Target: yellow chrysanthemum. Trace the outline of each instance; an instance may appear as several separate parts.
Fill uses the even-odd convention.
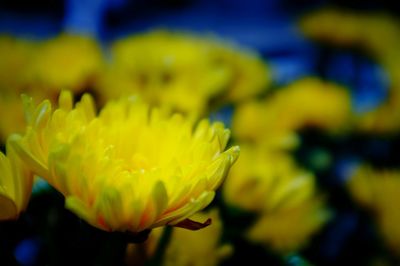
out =
[[[263,101],[252,100],[238,106],[234,112],[232,120],[232,131],[235,138],[241,141],[251,142],[255,142],[272,149],[292,149],[299,145],[299,139],[294,129],[283,126],[286,124],[285,120],[281,119],[280,116],[285,114],[279,112],[280,109],[268,101],[267,102]]]
[[[229,82],[226,86],[226,90],[221,97],[221,101],[237,103],[251,98],[266,90],[272,81],[272,76],[268,67],[257,53],[253,51],[233,47],[228,44],[221,42],[212,42],[212,40],[205,40],[206,44],[208,43],[211,47],[212,54],[211,59],[215,64],[226,65],[230,70],[231,74]]]
[[[16,219],[19,215],[27,206],[32,188],[33,175],[23,162],[18,157],[14,149],[11,145],[7,145],[7,156],[0,152],[0,220]]]
[[[350,117],[350,107],[351,109],[350,95],[345,89],[330,83],[326,83],[315,78],[307,78],[294,82],[287,87],[279,90],[273,95],[262,101],[249,102],[239,107],[234,114],[233,121],[233,131],[236,137],[243,140],[269,141],[274,140],[275,146],[284,146],[288,147],[297,145],[296,139],[294,131],[306,126],[313,126],[328,130],[332,132],[336,132],[347,127]]]
[[[115,42],[112,47],[112,62],[108,69],[102,76],[97,87],[104,101],[133,93],[139,93],[152,104],[167,106],[171,109],[186,112],[204,113],[210,105],[210,100],[218,97],[226,91],[230,91],[225,98],[232,100],[241,100],[246,97],[254,95],[266,87],[269,81],[269,76],[265,65],[257,55],[233,49],[221,43],[209,38],[202,38],[185,34],[158,31],[140,35],[132,36]]]
[[[41,43],[36,52],[32,63],[29,67],[28,73],[31,85],[38,88],[49,90],[54,90],[58,92],[60,88],[72,90],[76,92],[81,91],[93,82],[93,78],[98,74],[102,66],[102,54],[99,45],[91,38],[84,36],[62,34],[54,38]]]
[[[25,98],[29,124],[25,136],[13,136],[13,143],[20,155],[37,174],[45,179],[66,197],[66,206],[91,224],[101,229],[137,232],[147,229],[165,225],[176,225],[208,205],[238,154],[238,147],[234,147],[224,152],[229,136],[229,130],[225,129],[221,123],[210,124],[207,120],[203,120],[194,129],[193,122],[180,115],[169,116],[155,109],[151,111],[147,105],[131,97],[108,103],[97,117],[92,98],[87,94],[73,107],[71,93],[63,92],[59,99],[59,108],[52,111],[50,102],[44,101],[36,108],[32,107],[29,100]]]
[[[314,199],[305,202],[288,210],[278,210],[273,213],[264,213],[248,231],[246,236],[252,241],[262,244],[279,252],[290,252],[298,250],[305,246],[312,235],[316,233],[329,219],[331,216],[330,212],[326,209],[323,203],[320,199]]]
[[[329,9],[324,9],[305,16],[300,23],[301,28],[306,35],[314,39],[341,46],[348,47],[355,47],[363,50],[377,60],[382,65],[389,75],[391,86],[388,99],[374,110],[362,114],[357,116],[356,127],[362,131],[382,133],[398,132],[400,128],[400,73],[399,69],[400,53],[398,46],[400,39],[400,23],[397,19],[386,14],[378,13],[370,13],[352,12],[343,10]]]
[[[400,210],[396,204],[400,199],[400,171],[382,171],[374,170],[366,165],[357,169],[348,181],[348,187],[355,200],[357,201],[365,207],[371,210],[375,217],[378,226],[383,236],[389,247],[398,254],[400,254],[400,231],[399,227],[400,219]]]
[[[223,189],[224,199],[231,205],[236,206],[248,211],[259,212],[263,211],[272,212],[277,209],[289,209],[311,198],[315,195],[315,177],[310,173],[299,168],[288,154],[281,152],[264,150],[258,146],[240,144],[241,148],[241,154],[240,158],[230,171],[229,177],[224,184]]]
[[[170,265],[183,266],[210,265],[208,266],[219,265],[220,261],[226,258],[232,254],[233,248],[230,244],[222,244],[221,241],[223,226],[217,209],[213,209],[209,211],[198,213],[190,218],[194,220],[205,220],[209,217],[212,221],[211,225],[199,231],[191,231],[178,228],[174,228],[171,234],[160,265],[166,266]],[[164,228],[156,228],[151,233],[148,239],[143,243],[141,253],[139,246],[135,245],[129,246],[127,251],[128,265],[145,265],[145,260],[152,260],[155,254],[157,246],[162,236]]]
[[[316,195],[315,178],[312,174],[301,169],[297,166],[289,155],[275,151],[269,151],[259,146],[241,145],[241,155],[238,161],[233,167],[223,188],[224,199],[229,205],[238,207],[244,210],[260,214],[260,218],[256,222],[249,230],[247,236],[251,241],[259,242],[280,252],[293,251],[303,246],[311,235],[317,231],[329,218],[329,212],[324,208],[322,200]]]

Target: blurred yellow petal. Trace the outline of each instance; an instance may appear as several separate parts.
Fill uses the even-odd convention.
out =
[[[237,108],[233,117],[233,132],[236,138],[246,141],[256,141],[259,143],[266,143],[268,147],[287,148],[294,148],[298,143],[295,131],[305,127],[316,127],[334,133],[342,133],[348,130],[352,118],[351,109],[351,100],[349,92],[346,89],[331,83],[324,82],[316,78],[304,78],[276,91],[272,96],[260,101],[253,101],[247,102]]]
[[[317,199],[310,201],[306,201],[299,205],[290,209],[278,211],[272,214],[268,213],[263,214],[250,229],[247,233],[247,237],[252,241],[263,244],[267,247],[279,252],[286,253],[292,252],[303,248],[307,243],[312,235],[316,233],[329,219],[331,217],[331,213],[324,207],[322,201]]]
[[[72,90],[76,92],[82,91],[91,83],[93,79],[99,72],[102,66],[103,62],[102,54],[98,43],[89,37],[76,35],[62,34],[51,39],[45,41],[39,44],[30,65],[27,70],[30,83],[34,86],[50,91],[58,92],[62,88]]]
[[[7,156],[0,152],[0,220],[18,219],[19,214],[26,209],[30,196],[32,188],[33,176],[31,172],[17,155],[13,147],[8,143],[6,147],[7,152]]]
[[[241,148],[241,155],[237,162],[232,168],[227,179],[224,184],[223,189],[224,200],[231,205],[241,208],[248,211],[254,211],[258,212],[263,211],[272,212],[276,209],[282,209],[291,207],[308,199],[314,196],[315,192],[315,180],[313,175],[299,168],[288,154],[282,152],[265,150],[263,147],[245,144],[240,144]]]
[[[196,265],[204,265],[215,266],[220,264],[222,260],[229,257],[233,252],[233,246],[227,243],[223,244],[221,242],[223,229],[223,225],[219,213],[217,209],[211,209],[210,211],[197,213],[189,218],[192,220],[203,221],[207,219],[212,221],[209,226],[199,231],[192,231],[174,227],[160,265],[166,266],[171,265],[183,266]],[[151,261],[155,255],[157,247],[164,232],[165,228],[156,228],[151,232],[147,241],[139,245],[129,245],[127,251],[127,265],[145,265],[146,261]]]
[[[165,252],[164,259],[162,265],[175,265],[179,266],[198,265],[217,265],[223,259],[229,256],[232,252],[232,246],[220,244],[220,240],[222,236],[222,232],[223,226],[218,213],[217,209],[212,209],[212,210],[194,215],[191,219],[196,220],[203,220],[210,216],[212,224],[198,232],[194,232],[178,228],[174,228],[172,233],[170,242]]]
[[[397,170],[377,170],[366,165],[358,167],[348,181],[348,188],[354,199],[366,208],[370,210],[386,243],[392,250],[398,254],[400,254],[400,231],[398,225],[400,222],[400,211],[396,203],[400,200],[400,172]]]
[[[9,36],[5,35],[0,35],[0,92],[8,91],[13,90],[19,91],[27,85],[27,69],[31,62],[37,47],[37,44],[32,41],[24,40]]]

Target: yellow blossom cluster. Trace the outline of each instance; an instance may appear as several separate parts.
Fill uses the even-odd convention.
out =
[[[232,125],[234,137],[241,147],[241,155],[238,161],[232,169],[223,188],[224,199],[230,205],[243,210],[257,214],[256,222],[246,231],[246,237],[250,240],[261,244],[280,253],[285,253],[298,250],[304,247],[312,236],[331,218],[331,212],[326,208],[323,198],[318,192],[315,176],[297,165],[290,151],[300,143],[296,131],[309,126],[316,127],[334,134],[345,131],[351,121],[351,101],[349,93],[346,89],[334,84],[310,77],[299,80],[285,87],[272,92],[263,99],[256,99],[245,102],[237,107],[233,115]]]
[[[211,108],[227,102],[236,102],[258,94],[268,87],[271,78],[269,70],[261,58],[254,52],[236,48],[215,38],[163,31],[155,31],[149,33],[131,36],[114,42],[105,52],[110,55],[110,60],[106,61],[98,43],[88,36],[73,35],[65,33],[47,40],[39,41],[18,39],[7,36],[0,36],[0,115],[5,118],[0,121],[0,141],[4,142],[7,136],[13,133],[22,133],[25,126],[20,98],[21,93],[32,95],[37,102],[48,99],[55,104],[61,89],[66,89],[78,94],[88,90],[94,93],[103,106],[108,100],[138,94],[152,105],[172,111],[184,112],[199,117],[209,112]]]
[[[359,115],[356,127],[360,130],[366,132],[389,133],[398,132],[400,129],[400,73],[399,69],[400,53],[398,46],[400,39],[400,22],[395,18],[386,14],[380,13],[365,13],[334,9],[323,9],[307,15],[300,22],[300,26],[303,32],[311,38],[330,44],[345,47],[354,47],[362,49],[380,63],[387,72],[389,76],[391,84],[388,99],[375,109]]]
[[[360,166],[350,178],[347,185],[350,192],[356,201],[364,207],[370,210],[383,237],[387,244],[395,253],[400,254],[400,231],[399,227],[400,219],[400,210],[396,204],[400,199],[400,171],[396,170],[378,170],[374,169],[369,166]]]
[[[118,40],[111,44],[109,61],[105,62],[97,43],[89,38],[64,34],[50,40],[32,44],[34,51],[25,52],[25,44],[9,45],[10,49],[16,49],[1,68],[13,65],[14,73],[19,78],[6,77],[0,91],[0,113],[7,113],[7,119],[0,119],[0,136],[4,138],[13,133],[8,139],[6,155],[0,154],[0,185],[0,219],[14,219],[26,207],[31,189],[33,176],[40,176],[65,197],[65,206],[90,224],[105,231],[120,231],[134,234],[167,225],[192,229],[198,229],[210,224],[206,217],[213,217],[213,224],[199,233],[195,233],[174,228],[163,258],[163,265],[215,265],[232,253],[232,247],[221,243],[223,225],[217,210],[196,214],[210,204],[221,184],[224,201],[228,205],[256,214],[256,220],[241,236],[282,254],[302,249],[332,216],[318,190],[314,174],[301,168],[289,152],[300,143],[296,132],[305,127],[316,127],[331,133],[344,132],[352,121],[350,97],[346,88],[314,78],[305,78],[282,88],[264,93],[271,81],[269,69],[259,55],[227,44],[213,37],[203,37],[167,31],[155,31]],[[243,148],[243,153],[224,184],[225,178],[239,154],[239,147],[226,149],[231,134],[222,123],[197,119],[226,103],[234,103],[233,132],[236,142]],[[161,237],[162,228],[152,231],[142,251],[130,246],[127,254],[153,256]],[[79,102],[74,103],[74,96],[89,88],[93,89],[102,109],[96,111],[94,98],[85,93]],[[23,96],[24,110],[18,98],[22,92],[34,97]],[[18,130],[9,125],[21,120]],[[8,46],[9,39],[0,40],[0,45]],[[70,91],[58,93],[64,87]],[[27,124],[21,122],[24,113]]]

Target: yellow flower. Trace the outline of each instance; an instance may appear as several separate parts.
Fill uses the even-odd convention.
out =
[[[48,101],[42,102],[37,108],[33,108],[29,99],[25,98],[29,123],[25,136],[14,136],[12,144],[16,147],[20,155],[37,174],[45,179],[66,197],[66,207],[74,212],[94,226],[108,231],[113,230],[137,232],[164,225],[185,225],[186,219],[209,204],[215,195],[215,191],[220,185],[238,155],[239,147],[234,147],[224,152],[229,136],[229,131],[220,123],[211,124],[206,120],[202,120],[195,128],[193,121],[176,114],[171,116],[156,109],[150,110],[148,106],[134,97],[126,98],[108,103],[97,117],[91,96],[86,94],[73,108],[71,93],[63,92],[59,99],[59,108],[53,111]]]
[[[229,256],[233,252],[233,248],[228,244],[220,244],[223,226],[217,210],[214,209],[205,213],[199,213],[190,218],[197,220],[203,220],[209,217],[212,219],[212,224],[206,228],[198,232],[190,231],[179,228],[174,228],[170,241],[165,253],[163,263],[162,265],[166,266],[170,265],[185,266],[218,265],[221,260]]]
[[[400,40],[400,24],[397,19],[386,14],[378,13],[370,13],[352,12],[343,10],[329,9],[323,9],[306,16],[301,20],[300,25],[304,33],[311,38],[340,46],[358,48],[369,54],[382,65],[389,75],[391,86],[388,99],[375,109],[361,114],[356,114],[356,128],[364,132],[385,133],[398,132],[400,129],[400,74],[399,68],[400,54],[398,47]]]
[[[297,144],[294,131],[306,126],[313,126],[335,132],[346,129],[350,118],[351,118],[350,111],[351,105],[349,93],[343,88],[330,83],[326,83],[316,78],[306,78],[297,81],[284,88],[280,89],[276,93],[262,101],[249,102],[239,107],[234,114],[233,121],[233,131],[236,137],[243,140],[251,140],[261,142],[265,140],[274,140],[275,146],[292,147]]]
[[[139,93],[152,104],[166,106],[172,110],[176,110],[187,113],[192,112],[203,114],[214,99],[218,98],[225,93],[224,100],[238,100],[255,95],[265,88],[270,80],[266,67],[260,58],[255,54],[232,48],[211,38],[202,38],[187,34],[175,33],[163,31],[156,31],[145,34],[133,36],[116,41],[112,46],[112,62],[97,84],[98,91],[103,101],[134,93]]]
[[[231,77],[228,84],[226,85],[227,89],[221,96],[221,101],[237,103],[251,98],[261,93],[266,90],[272,81],[272,75],[270,70],[266,64],[261,58],[261,56],[254,51],[247,50],[243,48],[238,48],[228,44],[229,43],[218,42],[210,40],[205,40],[205,42],[209,42],[213,53],[212,60],[216,63],[227,66],[230,69]]]
[[[327,8],[309,14],[302,18],[300,22],[300,26],[303,32],[311,38],[342,46],[356,46],[375,57],[382,63],[395,60],[390,58],[389,54],[400,56],[396,45],[400,38],[400,25],[396,18],[383,13],[366,13]]]
[[[281,152],[264,150],[261,146],[240,144],[241,148],[241,155],[237,163],[233,166],[223,187],[223,195],[227,203],[241,208],[248,211],[259,212],[265,211],[272,212],[277,209],[289,209],[313,197],[315,193],[315,179],[312,174],[299,168],[288,154]]]
[[[273,213],[264,213],[250,229],[246,234],[250,240],[264,245],[276,251],[285,253],[295,251],[300,249],[306,245],[312,235],[316,233],[330,218],[331,214],[324,205],[322,200],[318,199],[314,199],[305,202],[288,210],[278,210]]]
[[[294,129],[284,126],[285,120],[280,118],[280,116],[285,114],[279,112],[280,109],[270,101],[263,101],[253,100],[237,106],[232,119],[232,132],[235,138],[241,141],[251,142],[255,142],[260,145],[266,146],[270,149],[292,149],[299,145],[299,139]]]
[[[46,41],[40,44],[36,52],[32,63],[29,67],[28,73],[31,85],[32,86],[48,90],[52,90],[58,92],[60,88],[72,90],[76,92],[85,89],[91,83],[102,67],[102,54],[99,45],[92,39],[88,37],[75,35],[62,34],[54,38]]]
[[[317,196],[314,175],[299,168],[288,154],[282,152],[267,150],[260,146],[241,145],[241,155],[238,161],[233,167],[224,185],[223,190],[224,199],[228,204],[261,215],[245,235],[251,240],[269,247],[281,252],[293,251],[303,246],[311,235],[317,231],[329,218],[329,213],[323,205],[323,201]]]
[[[380,231],[389,247],[399,255],[400,255],[400,231],[399,227],[400,219],[400,211],[398,207],[395,203],[400,201],[400,171],[396,170],[389,171],[383,171],[375,170],[367,166],[360,166],[354,173],[348,181],[348,188],[354,198],[357,201],[365,207],[371,210],[373,214]]]
[[[288,119],[287,125],[291,128],[299,128],[305,126],[313,126],[333,132],[347,128],[351,112],[351,100],[349,92],[344,88],[332,83],[325,82],[317,78],[306,78],[296,81],[277,93],[274,100],[282,108],[281,110]],[[284,120],[285,118],[280,118]]]
[[[23,162],[18,157],[14,149],[11,145],[7,144],[7,157],[0,151],[0,220],[16,219],[19,215],[26,208],[31,193],[32,187],[33,175]]]
[[[197,213],[190,218],[194,220],[203,220],[210,218],[212,221],[211,225],[197,232],[177,228],[173,228],[169,241],[162,259],[161,265],[165,266],[172,265],[182,266],[209,265],[219,265],[219,262],[231,255],[233,251],[233,247],[228,244],[220,244],[222,235],[223,225],[217,209],[213,209],[209,211]],[[132,245],[128,247],[128,265],[144,265],[146,260],[151,260],[155,254],[157,246],[163,234],[164,228],[156,228],[151,233],[148,239],[145,243],[141,244],[143,248],[141,252],[138,245]]]

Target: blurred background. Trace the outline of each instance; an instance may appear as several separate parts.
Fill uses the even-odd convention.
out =
[[[168,109],[222,121],[232,129],[233,142],[244,147],[241,157],[211,207],[219,209],[221,223],[219,243],[229,244],[231,250],[219,256],[214,246],[207,250],[215,260],[209,263],[193,255],[196,261],[175,259],[178,255],[171,251],[161,259],[153,260],[147,265],[231,265],[238,262],[258,265],[398,265],[400,261],[400,171],[400,49],[399,6],[391,1],[205,0],[1,0],[0,5],[0,133],[3,152],[6,138],[12,133],[24,132],[23,113],[19,98],[20,93],[32,94],[37,102],[47,98],[55,102],[61,88],[72,90],[77,100],[85,91],[94,94],[98,106],[103,106],[108,100],[131,93],[139,93],[157,107],[167,103]],[[135,248],[122,246],[119,235],[106,234],[90,227],[63,208],[63,198],[40,179],[35,184],[32,199],[27,211],[19,220],[0,223],[0,265],[143,265],[143,258],[137,258]],[[304,171],[311,177],[304,181],[282,181],[279,193],[270,198],[257,195],[272,195],[277,187],[271,180],[279,176],[302,177]],[[244,198],[253,198],[269,205],[254,209]],[[256,175],[261,177],[251,190],[246,182]],[[169,72],[166,61],[171,58],[178,66]],[[289,170],[274,172],[278,166]],[[288,199],[292,195],[304,195],[296,199]],[[257,229],[245,231],[263,222]],[[188,252],[178,248],[177,254]]]

